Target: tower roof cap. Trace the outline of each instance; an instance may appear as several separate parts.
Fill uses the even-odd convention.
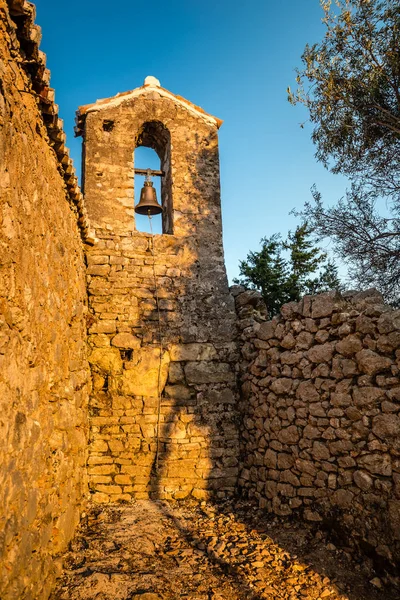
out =
[[[161,83],[160,82],[156,77],[149,75],[144,80],[143,86],[153,85],[151,86],[161,87]]]
[[[205,112],[201,107],[197,106],[184,98],[169,91],[161,86],[160,82],[155,76],[147,76],[142,86],[130,91],[119,93],[113,97],[98,100],[94,103],[79,107],[76,113],[76,123],[75,132],[76,136],[82,135],[83,132],[86,115],[92,112],[96,112],[113,106],[117,106],[133,98],[148,94],[154,92],[158,92],[159,96],[171,99],[177,104],[200,117],[209,124],[218,128],[222,125],[223,121]]]

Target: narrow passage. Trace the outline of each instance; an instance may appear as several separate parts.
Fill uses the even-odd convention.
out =
[[[134,504],[92,508],[84,518],[77,534],[64,558],[64,572],[50,600],[169,600],[183,598],[194,600],[326,600],[395,600],[396,594],[384,587],[368,560],[355,562],[346,548],[338,548],[320,531],[313,527],[267,515],[248,502],[200,505],[189,502],[174,504],[163,502],[139,501]]]

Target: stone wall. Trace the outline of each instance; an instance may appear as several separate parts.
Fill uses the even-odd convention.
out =
[[[238,473],[238,431],[236,377],[237,352],[234,305],[228,289],[223,257],[219,189],[218,137],[215,119],[206,117],[191,105],[156,86],[149,89],[145,87],[98,103],[89,108],[84,125],[85,197],[98,240],[87,252],[89,301],[93,319],[89,332],[94,389],[90,404],[91,429],[89,467],[90,487],[96,502],[123,501],[150,496],[165,498],[223,496],[234,492]],[[168,194],[163,193],[166,234],[152,236],[135,230],[133,176],[133,152],[138,143],[147,143],[158,151],[169,179]],[[169,139],[170,148],[161,147]],[[168,132],[160,141],[157,135]]]
[[[354,542],[366,553],[387,564],[394,563],[400,559],[400,312],[383,305],[381,296],[373,289],[363,293],[327,294],[304,298],[301,302],[283,305],[280,316],[267,322],[257,310],[261,300],[256,292],[245,292],[237,286],[234,291],[242,332],[242,401],[243,421],[241,487],[263,507],[279,515],[301,514],[306,520],[326,525],[350,544]]]
[[[20,65],[32,66],[19,44],[16,21],[11,20],[6,3],[0,0],[0,317],[0,595],[3,600],[47,598],[58,566],[56,557],[67,545],[79,520],[79,515],[86,488],[85,465],[87,441],[86,421],[89,371],[85,354],[86,312],[86,293],[83,251],[77,225],[77,215],[71,207],[56,155],[49,145],[49,138],[30,78]],[[26,23],[21,12],[20,24]],[[18,2],[21,11],[24,3]]]

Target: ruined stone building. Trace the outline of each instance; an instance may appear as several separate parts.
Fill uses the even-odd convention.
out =
[[[278,515],[294,514],[316,523],[334,520],[343,536],[353,537],[373,556],[391,566],[398,564],[400,545],[400,313],[384,305],[376,292],[343,296],[328,294],[283,307],[281,316],[267,322],[259,295],[238,288],[228,289],[222,246],[218,146],[218,130],[222,122],[149,78],[137,89],[78,108],[77,131],[83,143],[83,182],[79,187],[50,84],[33,5],[23,0],[0,0],[0,407],[0,599],[48,598],[58,572],[60,553],[67,547],[88,501],[104,504],[150,497],[173,499],[219,499],[241,492]],[[134,206],[140,193],[134,188],[135,148],[152,147],[160,158],[162,218],[162,233],[154,235],[136,230]]]

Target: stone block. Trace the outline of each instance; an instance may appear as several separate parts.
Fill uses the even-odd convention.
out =
[[[373,484],[373,480],[372,478],[367,472],[363,471],[355,471],[353,475],[353,478],[356,485],[363,491],[368,491],[372,488]]]
[[[97,492],[93,494],[92,493],[91,498],[92,502],[99,504],[108,504],[110,501],[110,497],[107,493]]]
[[[305,438],[311,439],[315,439],[321,437],[321,433],[319,429],[316,427],[309,424],[304,428],[304,431],[303,433]]]
[[[320,394],[313,383],[310,381],[301,381],[298,387],[296,392],[296,396],[305,402],[318,402],[320,399]]]
[[[400,439],[400,417],[396,414],[381,414],[373,418],[372,425],[372,430],[375,435],[380,439],[387,441],[395,441],[394,438]]]
[[[109,439],[108,442],[109,447],[112,453],[121,452],[123,452],[125,448],[124,443],[119,439]]]
[[[274,318],[273,320],[262,323],[259,327],[256,333],[257,337],[262,340],[267,341],[275,337],[275,331],[277,326],[277,322]]]
[[[125,368],[122,378],[121,389],[123,394],[137,396],[144,396],[157,397],[165,387],[168,375],[168,370],[170,359],[168,351],[163,352],[160,360],[160,349],[155,347],[139,348],[134,353],[133,360],[128,362],[129,368]]]
[[[391,402],[387,401],[383,401],[381,405],[381,408],[384,413],[395,413],[400,411],[400,406],[399,404],[395,404]]]
[[[207,362],[200,361],[198,362],[188,362],[184,368],[185,373],[188,383],[196,384],[219,383],[235,383],[235,375],[232,370],[230,364],[226,363]]]
[[[315,459],[319,461],[322,460],[328,460],[330,457],[330,452],[328,448],[325,443],[319,442],[314,442],[312,449],[312,454]]]
[[[314,363],[321,363],[330,362],[332,358],[334,349],[334,345],[331,343],[320,344],[309,349],[307,353],[307,356],[310,361]]]
[[[88,267],[87,271],[87,275],[97,276],[101,276],[105,277],[109,274],[110,270],[110,266],[108,265],[102,265],[98,264],[96,265],[92,265]]]
[[[301,331],[297,337],[296,338],[296,349],[302,349],[306,350],[310,348],[312,345],[314,340],[314,336],[310,332],[306,331]]]
[[[127,349],[136,349],[140,347],[141,343],[141,339],[129,333],[119,333],[111,339],[111,345],[118,348]]]
[[[100,255],[88,253],[86,259],[87,257],[87,263],[89,266],[96,265],[107,265],[109,262],[109,256],[107,255]]]
[[[277,463],[277,453],[270,449],[268,449],[265,454],[264,459],[264,464],[267,468],[276,469]]]
[[[270,386],[271,391],[277,394],[278,395],[285,395],[289,393],[291,389],[293,384],[292,379],[286,378],[278,378],[273,380]]]
[[[291,454],[283,453],[279,453],[278,455],[278,459],[277,463],[278,469],[289,469],[293,466],[295,461],[293,456]]]
[[[304,517],[306,521],[319,523],[323,521],[323,518],[316,512],[309,509],[305,509],[304,512]]]
[[[400,331],[396,331],[386,335],[382,335],[378,338],[377,343],[377,349],[381,352],[386,353],[390,353],[396,349],[400,348]]]
[[[336,351],[346,356],[351,356],[362,350],[362,343],[359,337],[355,335],[350,335],[339,341],[336,345]]]
[[[172,384],[184,382],[185,378],[182,366],[180,363],[172,362],[174,363],[171,362],[169,369],[168,381]]]
[[[89,475],[110,475],[114,474],[118,472],[118,468],[116,465],[110,464],[105,464],[107,465],[103,465],[89,466],[88,471]]]
[[[358,407],[372,407],[378,404],[384,396],[385,391],[380,388],[365,386],[367,387],[355,387],[352,392],[355,405]]]
[[[100,319],[90,327],[89,331],[91,334],[95,334],[95,333],[99,334],[108,333],[116,333],[116,322],[113,320]]]
[[[116,484],[126,485],[130,485],[132,482],[132,476],[124,474],[118,474],[120,475],[116,475],[114,479]]]
[[[364,468],[371,473],[388,477],[392,475],[392,468],[391,459],[389,454],[380,454],[377,453],[373,454],[369,454],[363,455],[358,458],[358,465]]]
[[[217,353],[215,348],[212,344],[204,343],[190,343],[186,344],[174,344],[169,346],[169,351],[172,362],[181,361],[209,361],[217,358]]]
[[[359,368],[361,372],[371,376],[376,375],[376,374],[390,369],[392,362],[390,358],[383,357],[369,349],[364,349],[356,354],[356,360]]]
[[[280,474],[280,481],[283,482],[288,483],[295,487],[300,487],[300,481],[297,475],[296,475],[290,470],[286,470]]]
[[[284,348],[289,350],[293,348],[296,344],[296,341],[294,336],[290,333],[286,334],[280,343],[280,346]]]
[[[99,484],[95,487],[96,491],[101,492],[105,494],[111,495],[120,494],[122,493],[122,489],[120,486],[116,485],[107,485]]]
[[[397,311],[392,311],[382,314],[378,320],[378,329],[381,334],[387,334],[393,332],[391,331],[400,330],[400,310],[395,310]]]
[[[351,507],[354,499],[354,494],[349,490],[343,489],[339,489],[334,492],[332,496],[332,503],[336,505],[342,509],[347,509]]]
[[[210,491],[205,489],[198,488],[194,488],[191,493],[192,496],[196,499],[201,501],[205,501],[209,500],[210,496]]]
[[[281,307],[280,312],[282,316],[285,320],[290,320],[301,312],[301,306],[296,302],[291,302],[285,304]]]
[[[314,319],[331,316],[333,312],[339,308],[341,303],[341,297],[337,292],[333,291],[334,292],[329,292],[320,294],[312,299],[311,317]]]
[[[109,347],[100,347],[93,349],[88,358],[90,364],[95,366],[105,373],[118,374],[122,372],[122,360],[119,352],[117,349]]]
[[[253,290],[245,290],[239,286],[232,286],[231,291],[232,295],[235,297],[235,303],[237,310],[245,306],[249,305],[254,307],[258,305],[262,299],[260,292]]]
[[[101,439],[94,439],[90,444],[90,449],[91,453],[106,452],[108,451],[108,446],[107,442]]]
[[[330,400],[332,405],[332,406],[339,407],[347,407],[351,406],[352,402],[352,396],[349,394],[341,392],[333,392],[332,391]]]
[[[91,335],[88,340],[91,345],[98,347],[106,347],[110,346],[110,339],[108,335],[104,334],[101,334],[97,335]]]
[[[295,444],[300,440],[300,435],[297,427],[293,425],[286,428],[282,429],[278,432],[278,439],[281,443],[291,445]]]
[[[182,401],[189,400],[191,397],[193,392],[190,388],[184,385],[166,385],[165,390],[165,395],[170,398],[178,400],[184,400]]]

